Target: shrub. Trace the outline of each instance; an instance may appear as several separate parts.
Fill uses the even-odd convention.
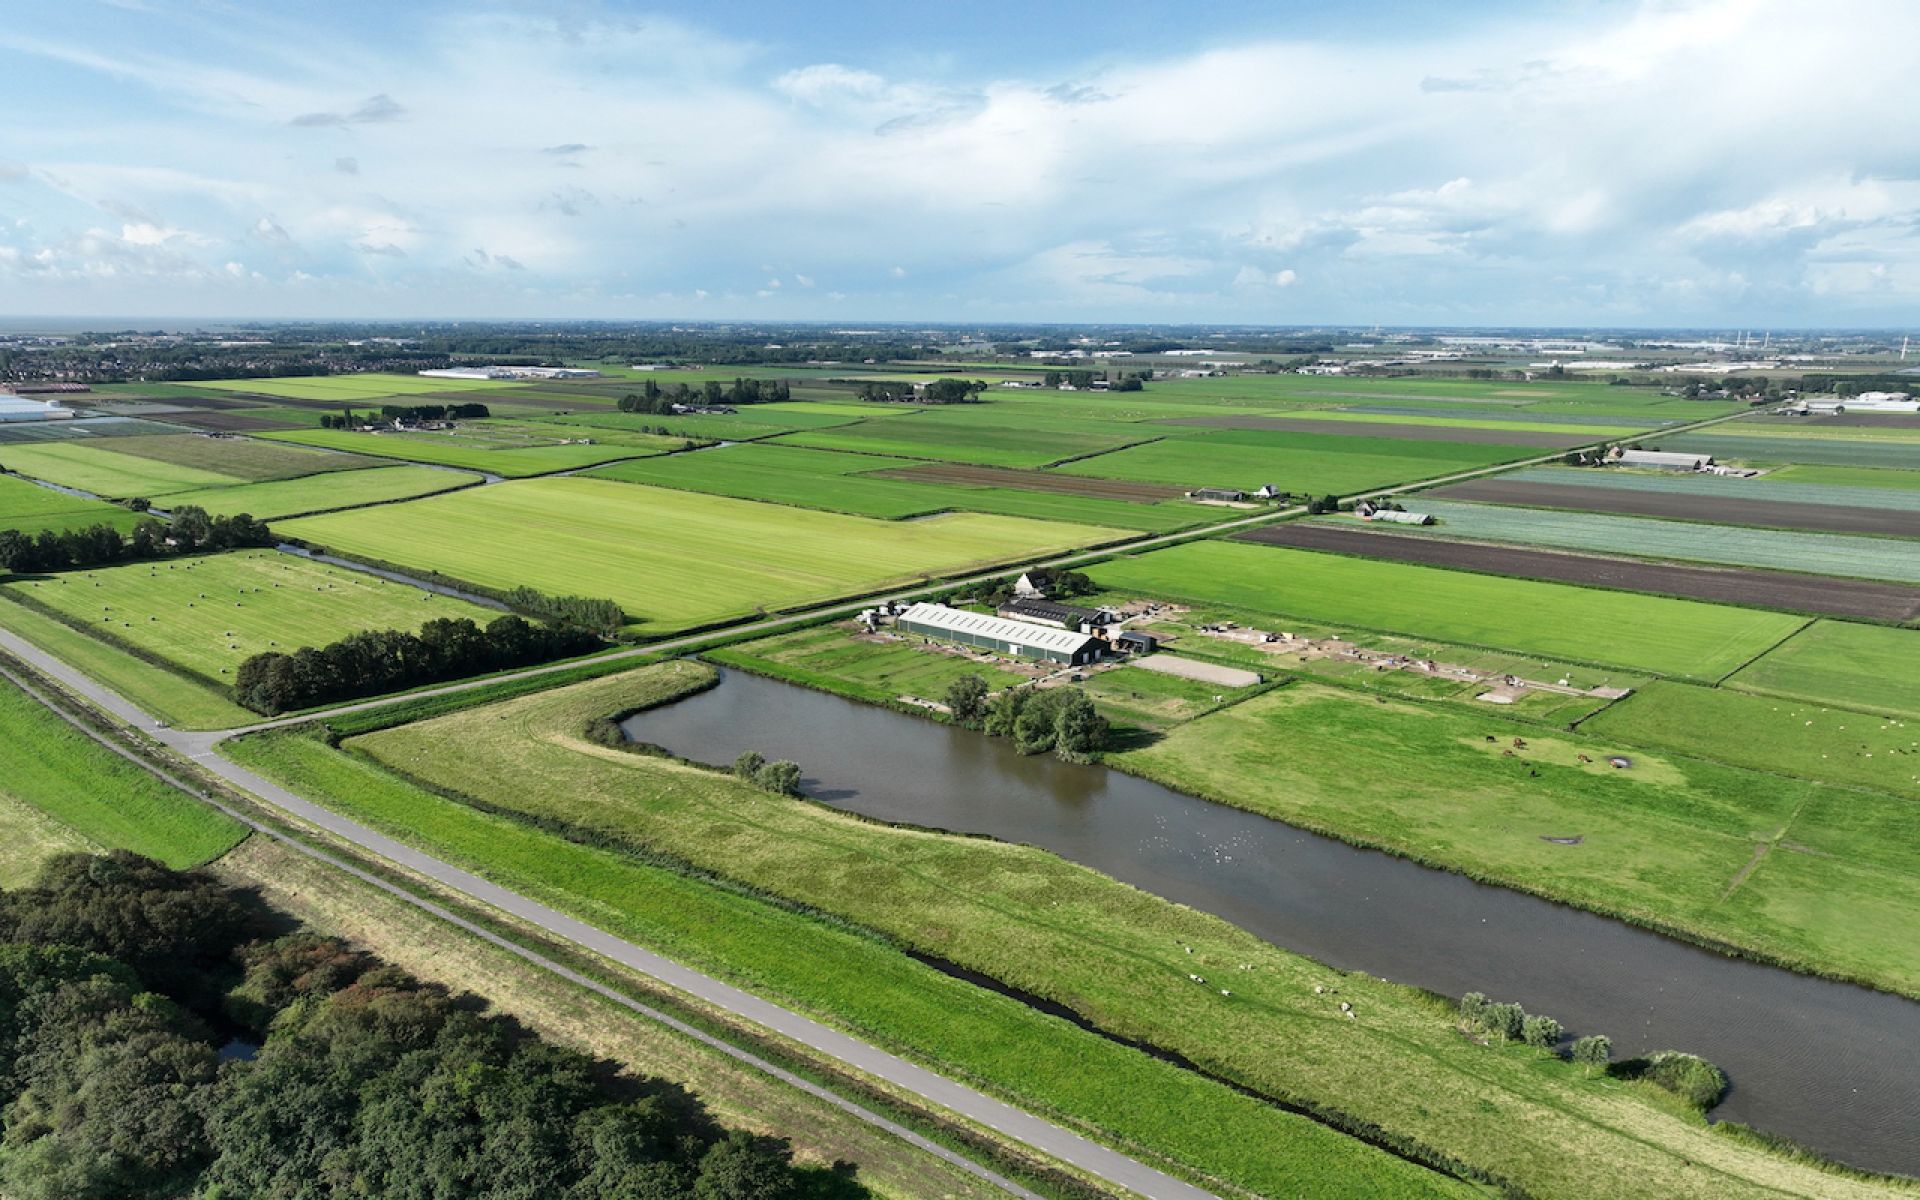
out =
[[[1583,1066],[1589,1076],[1595,1067],[1607,1067],[1611,1056],[1611,1039],[1604,1035],[1588,1035],[1575,1040],[1570,1047],[1570,1057],[1572,1061]]]
[[[1531,1015],[1524,1018],[1522,1026],[1522,1038],[1527,1045],[1542,1049],[1551,1049],[1560,1041],[1564,1032],[1563,1028],[1557,1020],[1546,1016]]]
[[[754,782],[763,789],[774,794],[792,796],[800,794],[801,769],[798,764],[789,760],[776,760],[760,766],[754,773]]]
[[[754,751],[746,751],[736,758],[732,768],[736,777],[748,781],[755,781],[760,770],[766,763],[764,756]]]
[[[1690,1105],[1703,1110],[1712,1108],[1724,1095],[1728,1085],[1727,1077],[1717,1066],[1697,1056],[1677,1051],[1660,1051],[1641,1059],[1622,1064],[1621,1073],[1633,1077],[1644,1078],[1679,1097]]]

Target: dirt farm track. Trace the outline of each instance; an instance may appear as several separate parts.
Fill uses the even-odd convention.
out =
[[[1920,590],[1895,584],[1758,570],[1660,563],[1446,540],[1420,535],[1401,535],[1292,523],[1249,530],[1233,536],[1238,540],[1500,575],[1642,592],[1717,602],[1780,608],[1801,612],[1907,622],[1920,613]]]
[[[1444,499],[1685,520],[1736,526],[1920,538],[1920,512],[1875,508],[1670,493],[1496,479],[1474,480],[1437,489],[1430,494]]]

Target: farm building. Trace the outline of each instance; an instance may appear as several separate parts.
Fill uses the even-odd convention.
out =
[[[1364,520],[1424,526],[1434,524],[1434,518],[1429,514],[1407,511],[1399,509],[1378,506],[1369,501],[1362,500],[1356,504],[1354,511],[1357,516]]]
[[[899,630],[945,641],[950,641],[1005,655],[1045,660],[1070,665],[1083,665],[1098,659],[1104,643],[1090,635],[1028,622],[970,612],[938,604],[916,603],[899,616],[895,625]]]
[[[1114,640],[1115,647],[1123,652],[1149,654],[1156,652],[1159,647],[1159,640],[1155,635],[1137,630],[1123,630],[1118,633]]]
[[[1111,611],[1066,604],[1039,597],[1018,596],[999,607],[998,614],[1003,617],[1049,625],[1070,630],[1083,631],[1114,624],[1116,617]]]
[[[1684,452],[1666,452],[1616,447],[1608,456],[1607,461],[1613,465],[1687,471],[1698,471],[1714,464],[1712,455]]]
[[[1254,493],[1255,499],[1274,500],[1284,498],[1287,494],[1272,483],[1264,483]]]
[[[1237,489],[1201,488],[1186,493],[1188,498],[1201,501],[1230,502],[1243,502],[1246,498],[1246,492]]]
[[[56,400],[41,400],[0,392],[0,421],[6,422],[69,419],[75,415],[73,411],[64,407]]]
[[[420,370],[416,373],[421,377],[473,380],[507,381],[537,379],[582,379],[599,377],[600,372],[594,369],[523,366],[488,366],[484,367],[462,367]]]

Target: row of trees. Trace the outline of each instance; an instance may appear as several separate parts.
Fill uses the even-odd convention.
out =
[[[867,1194],[847,1172],[797,1171],[786,1144],[720,1126],[693,1096],[666,1081],[619,1079],[603,1064],[528,1034],[505,1018],[483,1015],[484,1001],[420,981],[335,939],[303,931],[265,941],[266,913],[242,893],[121,850],[104,856],[64,855],[49,863],[34,886],[0,895],[0,1192],[12,1200],[159,1200],[177,1196],[348,1198],[521,1197],[584,1200],[691,1197],[695,1200],[796,1200],[803,1195],[852,1199]],[[256,1058],[220,1065],[216,1025],[238,1025],[261,1041]]]
[[[626,624],[626,613],[614,600],[579,596],[553,596],[522,585],[503,593],[500,600],[516,611],[540,619],[579,627],[602,637],[611,637]]]
[[[1083,691],[1075,688],[1010,687],[990,696],[986,681],[975,673],[956,678],[948,687],[944,700],[956,724],[1013,740],[1017,753],[1032,754],[1050,751],[1069,762],[1086,762],[1106,745],[1110,725]]]
[[[50,572],[166,557],[186,553],[275,545],[276,540],[267,524],[245,514],[211,518],[203,508],[187,506],[173,511],[171,525],[151,518],[139,521],[129,534],[105,524],[67,531],[44,530],[34,536],[15,529],[0,531],[0,569],[19,574]]]
[[[694,407],[742,406],[791,400],[790,386],[786,381],[736,378],[729,385],[716,380],[707,380],[697,389],[681,382],[664,386],[652,379],[645,380],[639,392],[625,393],[618,402],[619,412],[663,414],[672,412],[675,405]]]
[[[1093,580],[1085,573],[1054,567],[1035,567],[1026,571],[1025,576],[1043,595],[1057,599],[1067,599],[1091,594],[1099,589]],[[1015,579],[1006,579],[999,582],[981,598],[982,602],[997,608],[1014,597]]]
[[[492,671],[536,664],[597,650],[604,642],[590,631],[565,624],[534,625],[518,615],[500,616],[483,628],[466,618],[439,618],[426,622],[417,634],[398,630],[362,631],[320,648],[304,647],[290,654],[269,650],[246,659],[237,669],[234,690],[236,702],[266,715],[390,692]]]
[[[490,416],[490,409],[483,403],[461,403],[449,405],[383,406],[375,413],[358,414],[351,408],[345,409],[339,414],[320,414],[319,427],[327,429],[352,429],[368,424],[398,421],[409,422],[472,419],[482,419]]]
[[[1611,1062],[1612,1048],[1610,1037],[1596,1034],[1576,1038],[1567,1046],[1566,1057],[1590,1075],[1597,1069],[1618,1077],[1644,1079],[1666,1090],[1703,1111],[1717,1104],[1727,1089],[1727,1078],[1717,1066],[1697,1056],[1674,1051],[1662,1051],[1616,1064]],[[1565,1032],[1560,1023],[1551,1017],[1529,1014],[1517,1003],[1491,1001],[1483,993],[1467,993],[1459,1003],[1459,1014],[1465,1027],[1505,1042],[1519,1040],[1530,1046],[1557,1053]]]
[[[857,397],[865,401],[937,405],[977,403],[988,386],[985,381],[942,378],[916,385],[909,381],[867,381],[859,383]]]

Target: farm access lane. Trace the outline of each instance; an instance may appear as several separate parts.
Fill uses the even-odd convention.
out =
[[[887,591],[883,595],[909,600],[954,587],[996,579],[1022,567],[1072,568],[1120,552],[1131,554],[1306,514],[1303,505],[1263,511],[1205,526],[1108,544],[1098,549],[1023,563],[1014,563],[935,584]],[[544,665],[300,714],[226,729],[188,734],[207,748],[229,737],[364,712],[400,702],[462,693],[499,683],[529,679],[569,670],[582,664],[578,661]],[[872,596],[827,604],[794,613],[620,650],[585,661],[607,662],[673,653],[709,644],[720,638],[731,640],[754,638],[827,617],[853,615],[873,604]],[[1476,468],[1364,492],[1369,496],[1390,496],[1468,481],[1559,461],[1568,453],[1636,438],[1609,437],[1524,460]],[[1747,409],[1656,432],[1660,437],[1689,432],[1751,415]]]

